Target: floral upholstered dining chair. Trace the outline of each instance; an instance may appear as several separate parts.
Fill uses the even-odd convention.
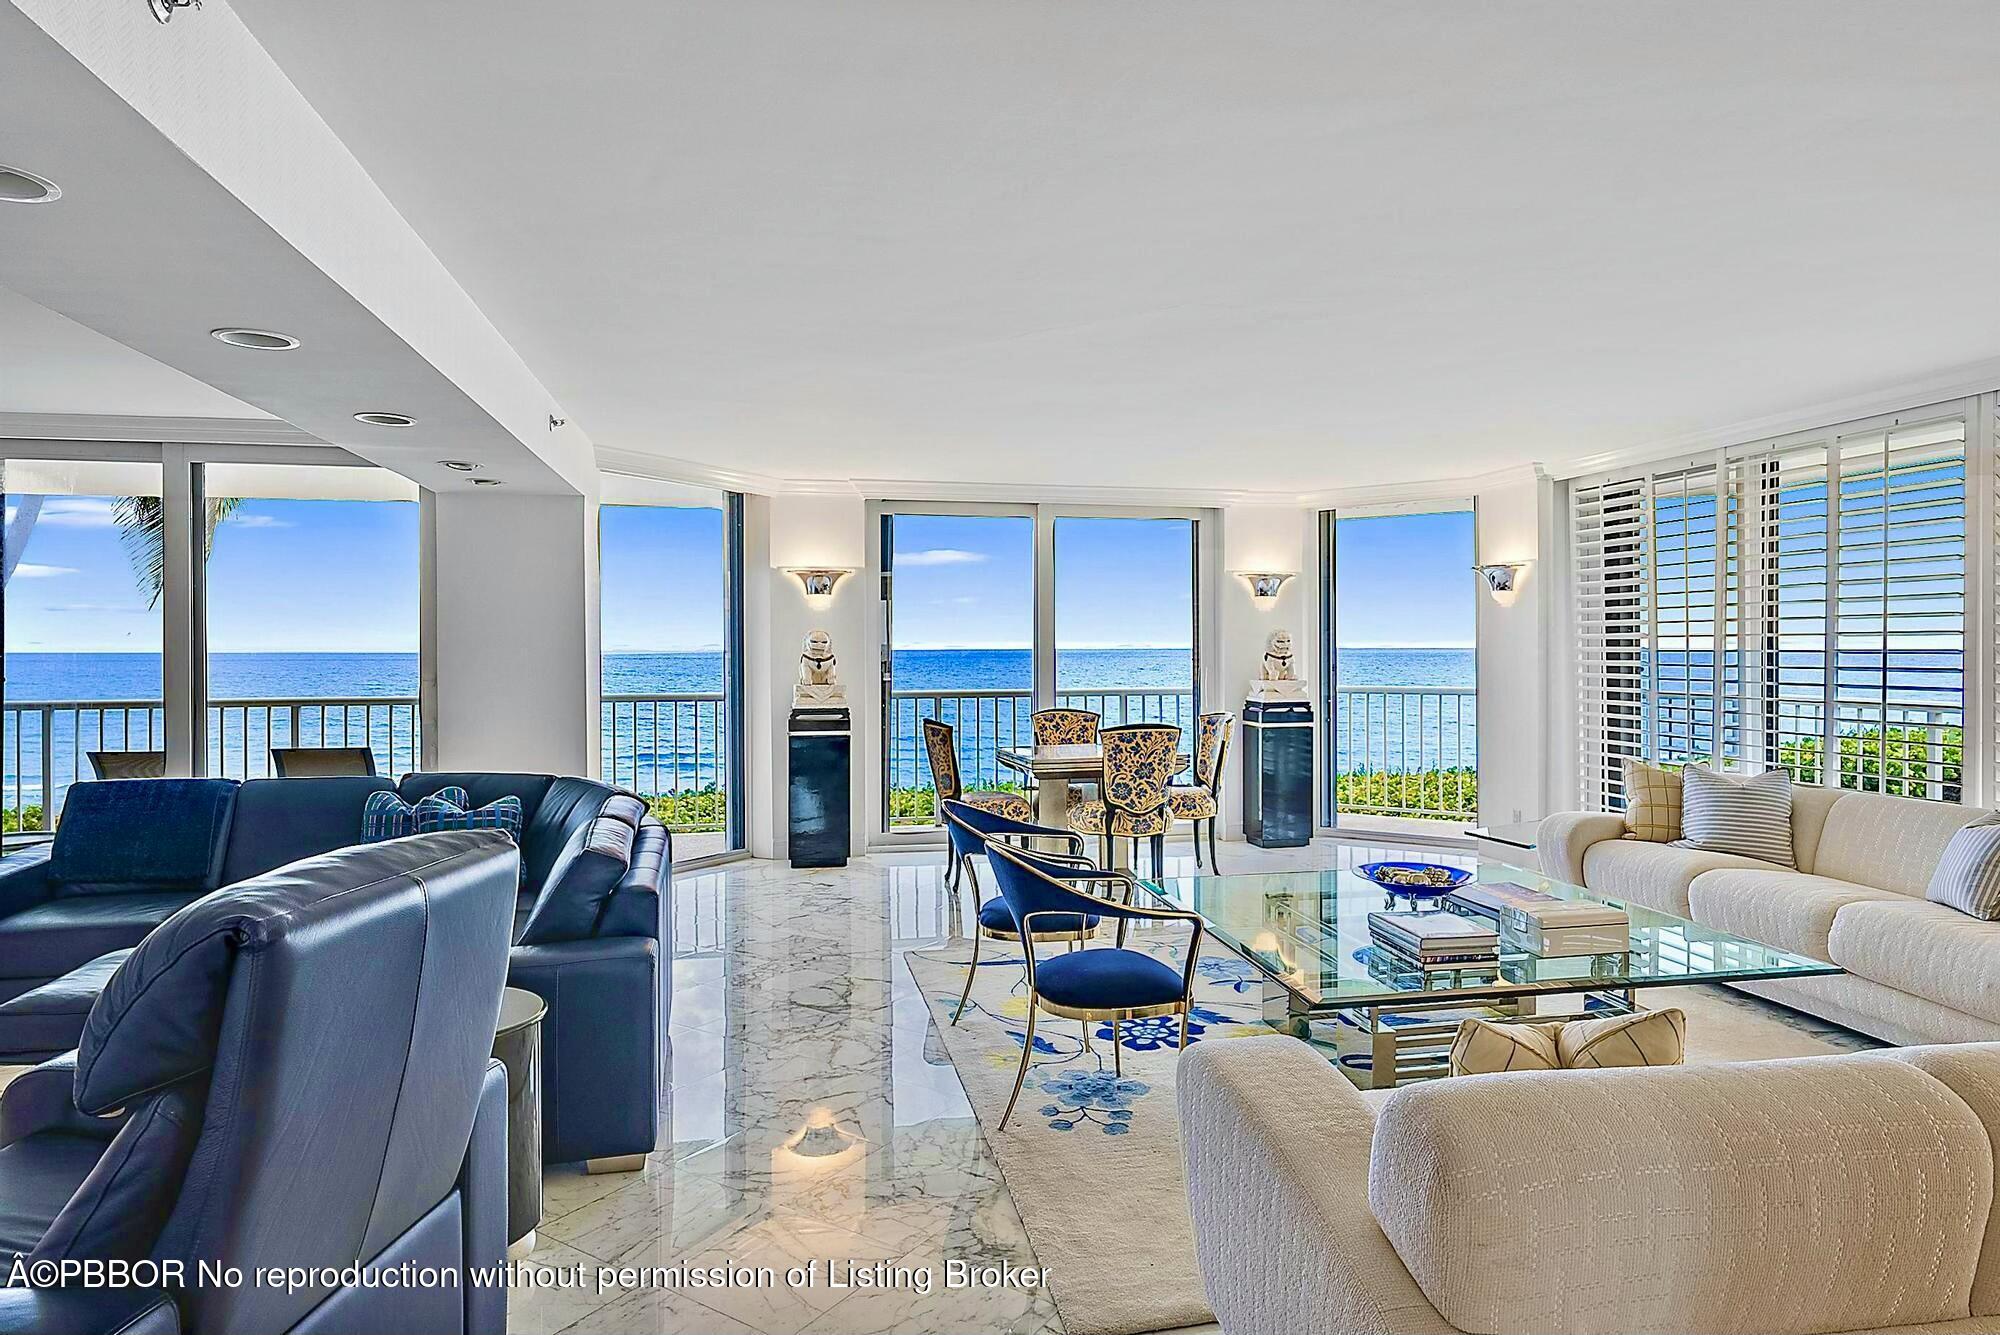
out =
[[[1151,841],[1154,875],[1161,874],[1164,863],[1164,839],[1173,818],[1167,806],[1167,784],[1180,765],[1178,750],[1181,729],[1172,725],[1140,723],[1101,729],[1103,756],[1101,797],[1094,799],[1072,799],[1068,810],[1070,829],[1100,836],[1102,865],[1112,866],[1116,838],[1133,839],[1133,862],[1137,862],[1137,842],[1142,837]]]
[[[1027,799],[1019,794],[995,790],[963,790],[954,728],[939,720],[927,717],[920,723],[932,777],[939,823],[943,823],[942,803],[955,801],[1017,821],[1025,822],[1033,819],[1033,808]],[[948,854],[947,884],[956,889],[960,869],[959,861]]]
[[[1030,719],[1033,744],[1037,746],[1072,745],[1095,745],[1099,743],[1102,717],[1097,711],[1070,707],[1051,707],[1032,712]],[[1067,787],[1065,804],[1073,804],[1089,795],[1089,785],[1072,781]]]
[[[1202,825],[1206,822],[1209,851],[1209,871],[1219,872],[1216,853],[1216,832],[1227,754],[1234,723],[1233,715],[1227,712],[1214,712],[1200,715],[1192,783],[1170,785],[1167,790],[1168,808],[1174,820],[1192,822],[1196,867],[1201,868]]]

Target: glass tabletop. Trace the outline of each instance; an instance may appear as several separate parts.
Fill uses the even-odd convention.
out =
[[[1141,882],[1160,902],[1199,914],[1207,930],[1311,1009],[1327,1010],[1427,997],[1494,996],[1526,991],[1557,992],[1838,974],[1838,967],[1519,869],[1484,863],[1474,873],[1477,881],[1521,886],[1564,898],[1625,908],[1630,918],[1630,950],[1587,956],[1541,957],[1503,945],[1497,963],[1420,970],[1403,957],[1371,947],[1367,914],[1389,908],[1409,911],[1411,903],[1350,870],[1189,877]],[[1416,911],[1452,911],[1420,903]]]

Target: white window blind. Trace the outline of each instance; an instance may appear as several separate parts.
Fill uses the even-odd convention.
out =
[[[1920,418],[1860,424],[1571,483],[1571,574],[1576,615],[1580,800],[1593,809],[1622,808],[1621,761],[1634,755],[1669,764],[1698,760],[1753,771],[1782,766],[1803,782],[1955,801],[1963,797],[1967,558],[1967,402]]]

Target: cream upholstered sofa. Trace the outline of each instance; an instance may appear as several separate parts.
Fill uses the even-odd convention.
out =
[[[1742,1064],[1468,1076],[1405,1087],[1372,1104],[1312,1048],[1287,1037],[1200,1042],[1179,1063],[1178,1098],[1197,1255],[1208,1300],[1226,1335],[1416,1332],[1871,1331],[2000,1332],[2000,1225],[1991,1219],[2000,1118],[2000,1045],[1963,1045]]]
[[[1625,824],[1617,814],[1560,814],[1542,821],[1537,842],[1542,871],[1547,876],[1842,966],[1845,976],[1740,984],[1743,989],[1896,1044],[2000,1040],[2000,924],[1982,921],[1924,899],[1929,879],[1953,833],[1987,813],[1971,807],[1799,785],[1794,787],[1792,831],[1796,870],[1752,859],[1623,838]]]

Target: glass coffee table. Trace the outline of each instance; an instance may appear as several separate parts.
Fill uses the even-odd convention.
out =
[[[1363,1087],[1386,1088],[1407,1080],[1444,1074],[1450,1042],[1461,1018],[1549,1019],[1629,1013],[1640,988],[1836,975],[1839,967],[1512,867],[1482,863],[1474,874],[1478,881],[1519,885],[1565,898],[1618,905],[1630,914],[1629,950],[1587,956],[1543,957],[1503,947],[1497,963],[1426,969],[1371,945],[1367,917],[1373,910],[1412,908],[1410,901],[1349,870],[1188,877],[1139,882],[1159,902],[1198,913],[1208,931],[1248,963],[1263,980],[1265,1021],[1330,1051],[1345,1074]],[[1542,1011],[1543,998],[1570,998],[1568,1010]]]

